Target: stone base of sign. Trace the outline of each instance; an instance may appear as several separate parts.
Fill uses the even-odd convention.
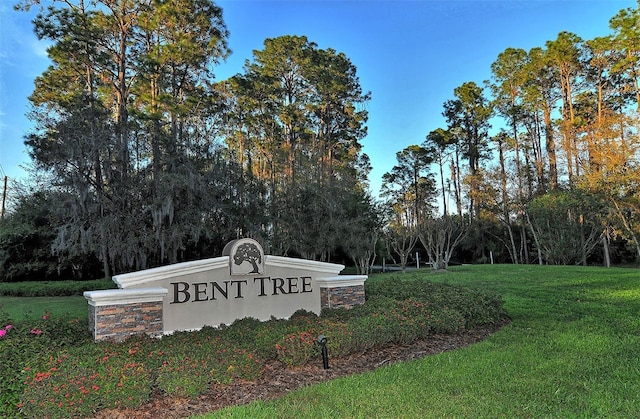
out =
[[[169,291],[163,288],[151,288],[147,289],[90,291],[83,294],[89,301],[89,329],[95,341],[109,340],[114,341],[121,341],[133,335],[142,334],[153,336],[159,336],[163,334],[163,298]]]
[[[365,304],[365,296],[364,283],[368,276],[361,275],[346,275],[342,276],[319,278],[318,283],[320,288],[321,308],[351,308],[357,305]]]

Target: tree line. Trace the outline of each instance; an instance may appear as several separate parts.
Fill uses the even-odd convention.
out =
[[[638,10],[624,9],[611,19],[612,35],[587,41],[565,31],[543,48],[505,50],[492,65],[492,79],[483,85],[464,82],[442,106],[447,125],[428,133],[423,143],[398,151],[396,166],[384,176],[380,200],[371,196],[368,183],[370,164],[360,142],[366,134],[368,92],[361,87],[354,64],[342,53],[320,47],[302,35],[267,39],[238,75],[218,82],[214,68],[230,54],[222,9],[210,0],[55,0],[34,19],[35,34],[52,42],[48,52],[52,65],[35,80],[30,118],[35,128],[24,139],[37,174],[2,222],[0,237],[1,280],[100,276],[218,255],[229,240],[248,236],[260,241],[268,253],[355,264],[364,273],[381,257],[397,260],[403,267],[418,247],[439,268],[445,268],[451,259],[480,262],[490,251],[499,261],[517,263],[587,263],[597,247],[619,255],[628,244],[640,255],[638,240],[637,110],[640,104],[638,81]],[[40,7],[40,0],[22,0],[20,8]],[[490,136],[491,127],[502,127]]]
[[[530,50],[506,48],[491,65],[491,79],[481,85],[468,81],[453,90],[453,98],[442,104],[446,125],[429,132],[421,144],[408,147],[397,154],[398,164],[384,177],[383,193],[395,207],[396,217],[391,226],[396,233],[395,245],[405,254],[420,239],[432,259],[440,257],[438,266],[446,267],[447,256],[458,245],[469,250],[471,261],[495,254],[501,261],[516,263],[586,264],[595,260],[609,265],[613,256],[619,261],[640,259],[640,237],[638,113],[640,109],[640,89],[638,85],[640,24],[638,9],[623,9],[610,20],[611,35],[585,40],[570,32],[561,32],[558,37]],[[436,208],[441,217],[432,217]],[[435,227],[436,222],[449,227]]]

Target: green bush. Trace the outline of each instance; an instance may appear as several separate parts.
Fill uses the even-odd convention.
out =
[[[380,298],[402,300],[413,299],[427,303],[433,307],[447,308],[458,312],[465,318],[465,327],[470,329],[483,324],[491,324],[502,320],[506,315],[503,306],[502,296],[488,292],[480,292],[470,289],[425,281],[417,277],[388,277],[383,280],[365,282],[365,290],[368,301]]]
[[[221,325],[217,328],[205,327],[199,332],[214,334],[218,334],[224,338],[224,345],[236,348],[251,348],[251,352],[256,359],[270,359],[274,357],[274,345],[278,337],[281,323],[277,320],[266,322],[262,322],[254,318],[243,318],[236,321],[230,325]],[[264,331],[272,331],[273,337],[269,339],[264,338],[270,334],[263,334]],[[256,338],[261,335],[263,338]]]
[[[323,319],[322,330],[324,335],[327,339],[327,347],[331,357],[338,357],[347,355],[356,352],[360,347],[358,342],[354,338],[349,328],[349,324],[345,322],[339,322],[329,319]]]
[[[0,417],[16,415],[16,407],[21,398],[21,394],[27,387],[26,383],[33,371],[45,372],[49,370],[49,365],[53,352],[65,348],[78,348],[88,344],[93,344],[87,329],[87,320],[56,318],[47,313],[37,318],[31,318],[26,322],[14,323],[5,312],[0,311],[0,365],[6,366],[0,376]]]
[[[109,289],[113,289],[117,287],[113,281],[105,279],[81,281],[50,281],[7,283],[0,282],[0,296],[27,297],[43,297],[66,296],[81,295],[86,291]]]
[[[309,331],[305,330],[288,334],[284,336],[276,343],[275,347],[277,355],[277,359],[289,366],[305,365],[316,355],[319,353],[316,343],[318,333],[313,329]]]
[[[43,416],[53,418],[81,417],[89,415],[98,408],[135,407],[148,400],[152,388],[148,369],[144,363],[130,360],[116,352],[106,350],[101,356],[93,357],[83,350],[78,353],[68,352],[58,353],[58,357],[52,357],[48,365],[43,370],[33,371],[27,376],[21,402],[18,406],[22,414],[28,417]]]
[[[261,375],[264,369],[264,360],[259,357],[253,352],[247,349],[241,348],[236,348],[230,356],[230,362],[228,367],[224,370],[226,378],[231,381],[235,379],[242,380],[254,380]],[[218,379],[219,383],[222,380]]]
[[[159,389],[172,396],[185,397],[192,397],[204,393],[208,387],[210,382],[210,375],[215,374],[215,368],[211,363],[208,357],[202,357],[182,356],[178,354],[166,358],[158,371],[158,375],[156,379],[156,383]]]

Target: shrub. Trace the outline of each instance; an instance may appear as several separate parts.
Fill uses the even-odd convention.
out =
[[[241,348],[237,348],[232,354],[229,366],[226,370],[226,374],[230,380],[236,379],[247,380],[253,380],[261,375],[264,369],[264,360],[257,356],[251,351]]]
[[[87,327],[87,320],[70,319],[52,317],[48,312],[37,318],[31,318],[24,322],[16,323],[10,320],[6,313],[0,311],[0,365],[6,366],[0,376],[0,416],[14,417],[17,413],[16,408],[23,392],[27,387],[27,383],[34,370],[45,374],[50,373],[49,365],[52,352],[65,348],[78,347],[91,342]]]
[[[11,283],[6,283],[0,282],[0,296],[28,297],[59,296],[65,296],[82,295],[84,291],[111,289],[118,287],[113,281],[105,279],[100,280],[78,281],[44,281]]]
[[[181,397],[192,397],[204,393],[208,388],[210,381],[210,375],[215,374],[215,368],[210,361],[210,359],[187,356],[174,355],[165,359],[158,372],[156,383],[158,388],[170,395]]]
[[[325,319],[322,323],[321,330],[323,335],[327,338],[327,346],[330,356],[345,356],[358,350],[359,346],[358,342],[353,337],[346,322],[338,322],[331,319]]]
[[[380,299],[406,300],[411,299],[426,303],[435,308],[445,308],[456,311],[465,318],[464,327],[470,329],[483,324],[490,324],[500,321],[506,317],[501,296],[491,293],[443,284],[429,282],[416,277],[405,278],[389,277],[382,280],[365,283],[368,302]]]
[[[29,360],[24,354],[32,352],[24,338],[18,337],[8,337],[12,330],[8,330],[7,335],[0,338],[0,363],[4,366],[0,375],[0,417],[12,417],[17,415],[17,406],[20,400],[21,395],[24,390],[25,371],[32,362],[37,363],[37,359]]]
[[[253,341],[249,347],[253,347],[257,356],[265,360],[272,360],[277,359],[276,345],[281,338],[288,333],[289,333],[286,320],[272,320],[266,323],[265,323],[257,330]]]
[[[275,347],[277,355],[277,359],[289,366],[294,366],[305,365],[313,357],[319,354],[318,348],[316,344],[317,333],[313,330],[290,333],[284,336],[276,343]]]
[[[21,413],[29,417],[41,416],[55,418],[86,416],[94,412],[97,408],[134,407],[138,406],[148,399],[151,392],[151,383],[147,369],[143,363],[130,360],[106,350],[102,356],[90,358],[87,353],[61,353],[57,358],[52,357],[47,367],[41,370],[31,370],[25,381],[26,387],[19,406]]]

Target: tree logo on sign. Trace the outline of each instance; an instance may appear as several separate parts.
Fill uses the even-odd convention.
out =
[[[231,275],[241,275],[260,274],[264,273],[264,255],[263,250],[259,243],[252,239],[239,239],[231,242],[226,246],[223,254],[229,255],[230,271]]]
[[[259,263],[262,263],[262,255],[260,249],[253,243],[244,243],[237,247],[236,252],[233,257],[235,265],[240,265],[245,262],[249,262],[253,268],[250,273],[259,273]]]

